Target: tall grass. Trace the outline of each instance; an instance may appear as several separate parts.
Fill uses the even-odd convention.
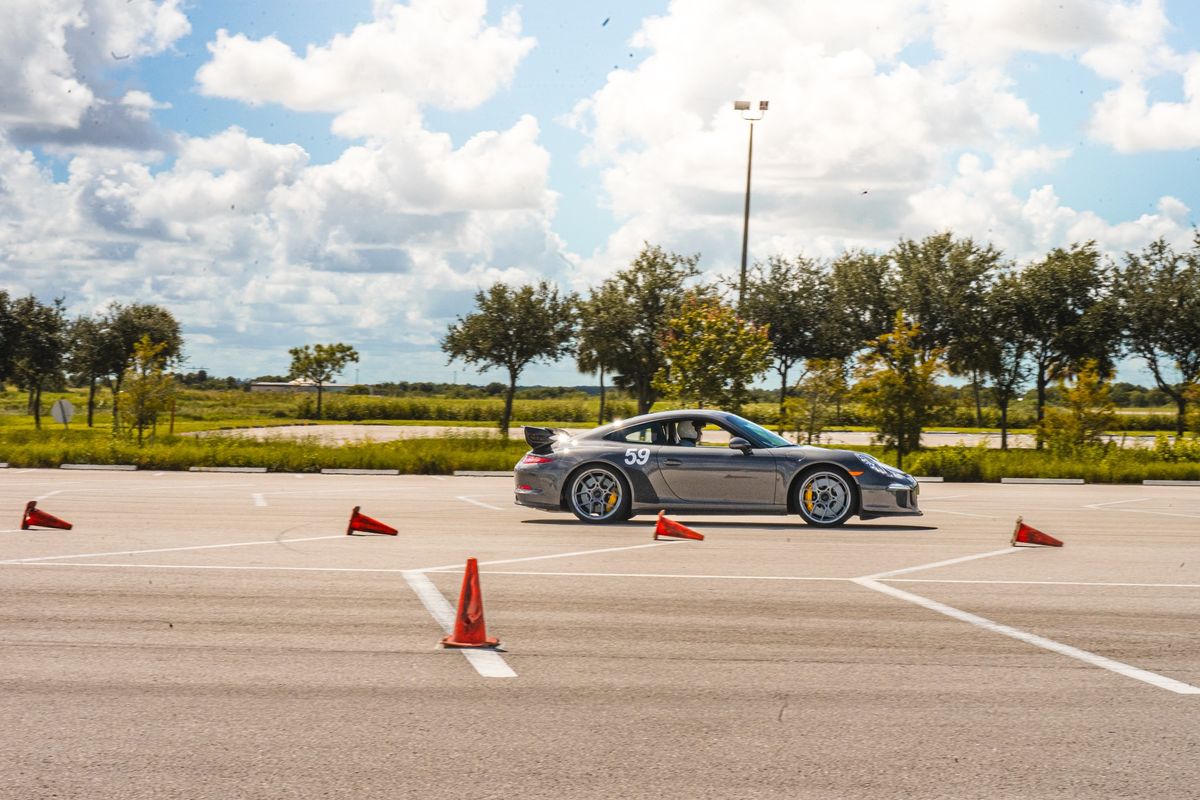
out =
[[[315,472],[323,468],[396,469],[405,474],[449,474],[456,470],[509,470],[529,447],[522,441],[504,441],[494,435],[460,436],[437,439],[416,439],[379,443],[348,444],[332,446],[314,439],[261,441],[238,436],[165,437],[141,447],[128,440],[105,434],[19,431],[6,434],[0,442],[0,459],[15,467],[56,467],[64,463],[133,464],[145,469],[184,470],[192,466],[264,467],[272,471]]]

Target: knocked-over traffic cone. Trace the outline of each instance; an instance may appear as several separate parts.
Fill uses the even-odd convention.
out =
[[[1018,516],[1011,541],[1011,545],[1027,544],[1058,547],[1063,547],[1063,542],[1024,523],[1022,517]]]
[[[453,634],[442,639],[441,644],[445,647],[463,648],[474,647],[496,647],[499,643],[498,639],[487,636],[485,623],[482,596],[476,558],[468,558],[459,599]]]
[[[72,529],[72,524],[36,508],[37,502],[31,499],[26,505],[21,526],[21,530],[27,530],[32,526],[70,530]]]
[[[355,506],[352,511],[346,532],[347,536],[356,531],[360,532],[391,535],[398,535],[398,530],[369,516],[360,513],[360,506]]]
[[[656,541],[661,537],[668,537],[698,540],[704,540],[703,535],[681,524],[670,519],[665,516],[665,511],[660,511],[657,520],[654,536]]]

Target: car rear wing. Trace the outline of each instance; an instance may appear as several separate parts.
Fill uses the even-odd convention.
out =
[[[551,451],[553,443],[558,440],[569,438],[570,434],[566,430],[559,428],[552,428],[525,426],[523,430],[526,442],[532,447],[534,453],[544,454]]]

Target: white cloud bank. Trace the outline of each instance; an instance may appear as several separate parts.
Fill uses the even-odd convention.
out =
[[[588,136],[583,158],[602,172],[604,196],[618,223],[603,249],[582,260],[552,230],[558,194],[550,184],[550,154],[540,140],[542,122],[515,108],[508,129],[480,131],[460,143],[429,127],[423,111],[475,109],[521,78],[522,61],[535,45],[514,9],[489,18],[484,0],[376,2],[374,19],[299,52],[273,37],[254,40],[234,30],[217,33],[194,89],[208,96],[329,115],[345,149],[330,163],[314,164],[300,145],[263,140],[235,126],[205,137],[157,131],[153,113],[167,104],[139,89],[109,97],[101,78],[168,50],[190,29],[179,0],[18,0],[9,25],[0,28],[0,275],[10,292],[66,293],[74,311],[97,310],[112,299],[163,302],[185,323],[195,366],[251,375],[285,369],[286,347],[311,341],[348,340],[365,352],[364,378],[447,375],[437,344],[448,318],[469,311],[473,291],[496,280],[558,279],[579,289],[625,264],[645,240],[683,252],[702,252],[708,269],[730,271],[740,250],[747,126],[731,108],[732,99],[769,99],[772,107],[756,130],[751,253],[833,255],[850,246],[886,248],[899,238],[945,229],[991,241],[1021,259],[1076,240],[1095,239],[1114,252],[1157,238],[1187,239],[1192,211],[1177,197],[1151,198],[1153,210],[1135,219],[1113,222],[1062,203],[1051,179],[1073,156],[1040,140],[1041,114],[1016,88],[1012,63],[1026,53],[1075,59],[1112,86],[1091,111],[1090,136],[1120,152],[1200,147],[1200,56],[1168,47],[1170,23],[1157,0],[973,0],[903,0],[864,4],[830,0],[687,0],[644,22],[631,43],[645,57],[578,102],[568,122]],[[28,150],[33,143],[70,157],[66,178],[57,179]],[[1175,76],[1183,85],[1180,98],[1153,97],[1154,81]]]
[[[585,158],[601,168],[618,228],[580,275],[590,281],[625,262],[646,239],[681,251],[702,251],[710,268],[730,272],[740,250],[747,125],[731,107],[732,99],[769,99],[772,106],[755,130],[751,253],[796,252],[828,256],[852,246],[887,247],[898,238],[946,229],[994,242],[1018,258],[1028,258],[1077,238],[1095,238],[1114,252],[1160,235],[1184,240],[1191,225],[1186,206],[1111,225],[1089,210],[1062,207],[1051,185],[1036,183],[1070,161],[1071,151],[1049,149],[1039,140],[1040,114],[1019,95],[1011,72],[1014,59],[1028,53],[1077,59],[1106,80],[1122,83],[1094,106],[1091,136],[1123,152],[1200,147],[1200,54],[1175,52],[1165,42],[1170,29],[1160,2],[1001,0],[900,0],[890,3],[855,4],[829,0],[745,5],[728,0],[672,2],[665,16],[646,20],[632,42],[646,56],[636,69],[613,73],[603,87],[577,105],[567,122],[591,137]],[[1173,71],[1183,76],[1185,102],[1147,104],[1144,80]]]

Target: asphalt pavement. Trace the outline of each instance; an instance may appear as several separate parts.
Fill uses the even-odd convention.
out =
[[[511,505],[511,478],[76,472],[0,469],[0,508],[10,508],[11,528],[0,530],[0,798],[15,798],[1038,798],[1195,797],[1200,780],[1200,487],[923,484],[920,519],[876,520],[827,531],[804,526],[794,517],[682,517],[705,541],[652,541],[653,518],[603,528]],[[466,557],[479,558],[486,624],[504,651],[479,657],[437,647],[454,612]],[[1063,548],[1010,547],[1015,516],[1066,542]],[[23,507],[28,500],[75,525],[71,530],[18,530]],[[346,522],[352,507],[400,529],[397,536],[346,536]]]

